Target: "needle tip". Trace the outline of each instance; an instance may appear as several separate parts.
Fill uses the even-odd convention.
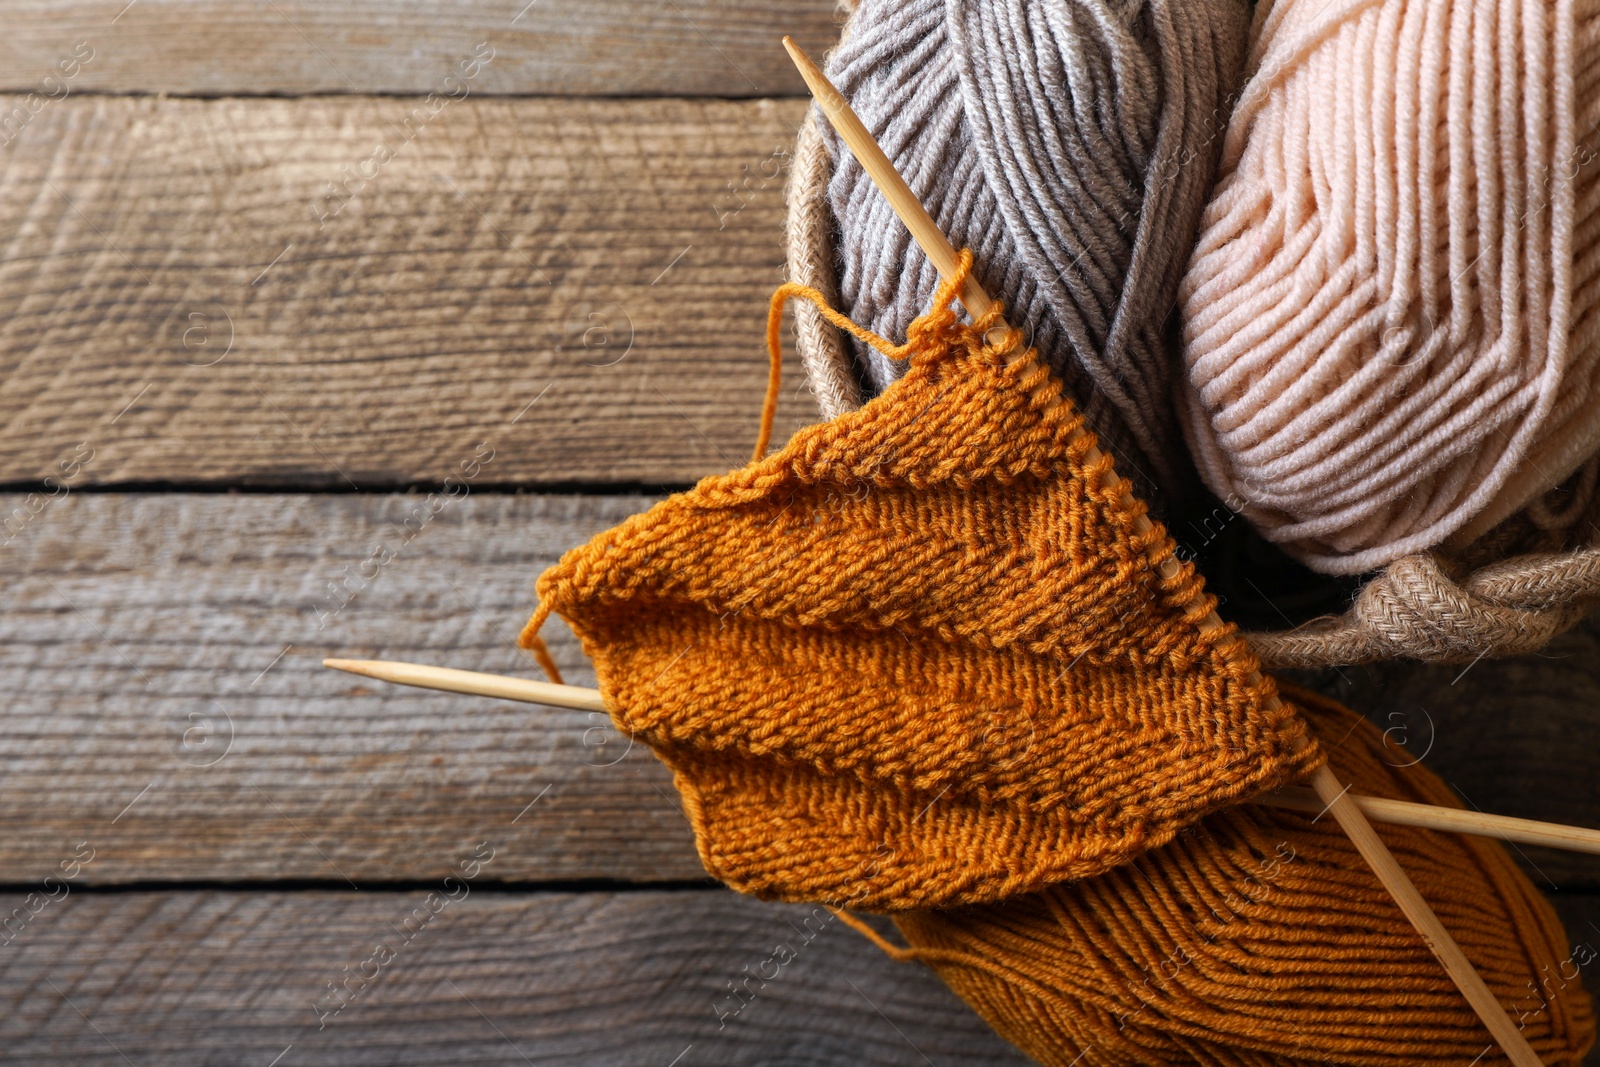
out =
[[[791,36],[785,35],[782,39],[782,44],[793,62],[803,70],[810,65],[808,56],[800,48]]]

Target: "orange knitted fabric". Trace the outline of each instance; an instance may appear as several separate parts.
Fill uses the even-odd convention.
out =
[[[582,639],[617,727],[643,740],[674,770],[706,869],[736,889],[770,897],[887,910],[986,901],[1105,871],[1167,841],[1192,820],[1309,771],[1321,758],[1291,707],[1266,708],[1274,688],[1231,627],[1203,635],[1197,625],[1213,604],[1188,563],[1167,581],[1158,570],[1174,549],[1162,528],[1135,533],[1142,505],[1100,481],[1111,459],[1086,460],[1095,443],[1032,351],[1006,365],[1019,336],[984,342],[1000,311],[968,327],[951,308],[964,275],[950,279],[899,349],[870,336],[911,370],[862,409],[802,430],[778,453],[676,495],[569,552],[536,583],[541,604],[523,636],[529,648],[547,612],[558,610]],[[790,285],[776,294],[769,336],[776,370],[777,318],[786,295],[818,295]]]
[[[1337,823],[1248,804],[1209,816],[1165,846],[1103,876],[988,905],[901,914],[895,920],[914,951],[890,950],[925,959],[991,1026],[1047,1067],[1142,1067],[1181,1063],[1221,1067],[1294,1067],[1315,1064],[1386,1067],[1506,1064],[1508,1060]],[[1379,832],[1546,1065],[1578,1066],[1595,1041],[1595,1020],[1578,975],[1593,949],[1569,946],[1555,911],[1496,841],[1385,824]],[[1297,690],[1290,692],[1326,744],[1339,777],[1361,793],[1459,808],[1452,791],[1429,771],[1386,747],[1376,728],[1337,704]]]

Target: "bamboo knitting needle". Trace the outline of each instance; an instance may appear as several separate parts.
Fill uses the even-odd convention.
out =
[[[327,658],[322,661],[324,667],[401,685],[588,711],[607,712],[607,708],[599,690],[464,670],[388,660],[359,660]]]
[[[1540,1060],[1468,959],[1377,834],[1326,763],[1312,777],[1312,787],[1437,958],[1499,1044],[1517,1067],[1540,1067]],[[952,276],[958,254],[845,99],[794,41],[785,35],[782,42],[822,110],[876,186],[942,276]],[[969,274],[961,299],[974,319],[990,309],[993,303]],[[1224,625],[1214,611],[1198,623],[1203,633]],[[1180,564],[1169,556],[1160,564],[1163,577],[1175,576]],[[1103,486],[1114,490],[1120,483],[1115,473],[1107,472]],[[1149,520],[1140,515],[1135,524],[1136,534],[1150,530]],[[1100,459],[1099,449],[1089,449],[1083,462],[1092,465]],[[1026,354],[1017,351],[1009,358],[1020,359]]]
[[[1535,845],[1600,856],[1600,831],[1565,825],[1385,798],[1347,794],[1355,805],[1373,821],[1440,831],[1470,834],[1521,844]],[[1318,813],[1325,807],[1314,791],[1308,788],[1286,788],[1277,793],[1255,798],[1254,803],[1305,813]]]
[[[385,660],[354,660],[329,658],[322,663],[326,667],[391,683],[429,689],[587,711],[608,711],[599,690],[449,668]],[[1349,794],[1352,801],[1373,820],[1392,824],[1488,837],[1507,841],[1600,855],[1600,831],[1590,829],[1411,802]],[[1250,803],[1313,814],[1324,811],[1325,805],[1312,789],[1291,787],[1252,799]]]

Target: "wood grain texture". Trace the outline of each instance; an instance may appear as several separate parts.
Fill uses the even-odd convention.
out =
[[[440,483],[481,440],[499,448],[491,478],[503,484],[683,483],[744,462],[754,441],[767,372],[763,327],[768,296],[781,278],[781,174],[803,102],[525,100],[463,99],[402,128],[419,101],[368,97],[200,100],[82,96],[48,104],[21,130],[0,174],[0,484],[41,480],[81,444],[95,451],[81,481],[335,486]],[[817,415],[797,365],[789,369],[776,439]]]
[[[427,921],[407,918],[426,906],[427,893],[256,892],[72,893],[35,914],[0,955],[0,1040],[7,1065],[167,1065],[487,1065],[700,1067],[715,1064],[966,1064],[1020,1067],[1030,1062],[999,1039],[924,967],[891,961],[844,924],[804,907],[762,904],[724,891],[504,895],[469,887],[464,898],[446,904]],[[344,1007],[319,1030],[318,998],[347,975],[374,976],[352,978]],[[727,983],[764,971],[772,980],[750,982],[754,996],[734,1015]],[[793,950],[784,966],[765,965],[780,944]],[[393,950],[382,966],[369,962],[381,942]],[[6,895],[0,909],[20,907],[21,897]]]
[[[425,495],[71,494],[43,506],[0,551],[0,579],[11,594],[11,609],[0,618],[0,691],[11,694],[0,754],[0,870],[44,873],[68,844],[91,837],[100,853],[87,877],[101,884],[157,879],[351,879],[357,884],[441,876],[462,844],[499,831],[510,844],[497,876],[519,882],[588,877],[646,881],[703,877],[668,774],[642,747],[632,750],[599,716],[369,683],[319,668],[323,655],[397,659],[538,677],[512,639],[533,605],[531,580],[562,551],[647,506],[652,498],[473,494],[451,501]],[[1564,640],[1555,659],[1477,665],[1472,689],[1441,683],[1423,697],[1439,729],[1426,763],[1486,810],[1600,827],[1592,761],[1600,740],[1589,687],[1600,686],[1600,629],[1588,627]],[[1427,743],[1403,677],[1347,698],[1385,727],[1409,723],[1413,743]],[[1541,887],[1600,887],[1600,858],[1523,850]],[[579,685],[594,678],[566,628],[554,619],[548,629],[556,659]]]
[[[597,715],[368,683],[319,666],[324,655],[395,658],[539,677],[513,639],[533,606],[532,579],[564,550],[649,504],[640,497],[284,495],[131,495],[74,493],[42,510],[0,553],[9,610],[0,615],[0,692],[7,693],[0,754],[0,866],[10,881],[42,877],[75,842],[91,839],[99,854],[86,877],[104,883],[159,879],[349,879],[355,883],[441,877],[468,843],[492,836],[505,844],[493,876],[512,881],[605,878],[645,881],[705,878],[666,768]],[[594,684],[568,631],[557,622],[550,631],[556,654],[580,684]]]
[[[990,1064],[1017,1067],[1030,1062],[999,1040],[924,967],[891,962],[858,935],[802,906],[764,904],[721,891],[503,895],[468,886],[467,895],[406,926],[428,893],[237,892],[91,893],[73,891],[29,916],[0,955],[0,1032],[9,1065],[217,1064],[356,1065],[615,1065]],[[1600,897],[1568,896],[1559,899],[1576,960],[1586,960],[1599,941]],[[319,1029],[318,998],[373,957],[379,942],[394,952],[368,985],[352,979],[347,1003]],[[781,944],[794,956],[721,1026],[718,1011],[730,1011],[727,984],[763,967]],[[24,906],[22,894],[0,895],[0,915]],[[1593,962],[1581,968],[1581,981],[1594,988]]]
[[[599,4],[565,0],[324,0],[276,0],[264,4],[227,0],[14,0],[6,5],[6,33],[0,43],[0,92],[61,92],[57,82],[42,83],[80,41],[90,46],[93,58],[60,84],[73,92],[233,95],[333,93],[424,93],[435,91],[460,57],[487,40],[495,56],[474,87],[484,93],[619,96],[648,95],[741,97],[803,94],[804,86],[784,56],[778,40],[787,32],[818,52],[838,37],[831,0],[771,3],[766,0],[611,0]]]

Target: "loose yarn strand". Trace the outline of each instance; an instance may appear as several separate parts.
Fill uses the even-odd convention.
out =
[[[546,644],[539,632],[552,611],[551,606],[546,600],[541,600],[532,616],[519,635],[518,645],[533,655],[550,682],[564,684],[562,673],[549,652]]]
[[[903,360],[925,347],[923,338],[948,330],[957,320],[953,306],[972,271],[974,256],[969,248],[961,251],[957,270],[948,279],[942,279],[933,294],[930,314],[911,323],[907,331],[907,340],[898,345],[861,325],[832,307],[825,295],[815,287],[793,282],[785,283],[776,289],[769,302],[767,325],[767,342],[769,354],[769,378],[761,416],[761,421],[752,461],[763,459],[769,444],[779,395],[782,355],[781,328],[783,309],[789,301],[796,298],[806,300],[824,320],[849,334],[890,360]],[[997,301],[972,327],[972,334],[986,339],[983,350],[997,360],[1018,347],[1022,339],[1020,331],[1008,330],[1003,337],[989,339],[988,335],[1003,318],[1004,305]]]
[[[781,328],[783,311],[789,300],[799,298],[808,301],[826,321],[850,334],[891,359],[903,359],[911,350],[911,343],[897,345],[861,326],[832,307],[827,297],[815,287],[795,282],[788,282],[776,288],[769,302],[766,335],[769,357],[769,378],[761,415],[760,428],[751,461],[759,461],[765,454],[769,444],[780,393],[782,353]],[[962,280],[970,271],[970,254],[962,273]],[[939,304],[942,297],[936,293],[935,300]]]

